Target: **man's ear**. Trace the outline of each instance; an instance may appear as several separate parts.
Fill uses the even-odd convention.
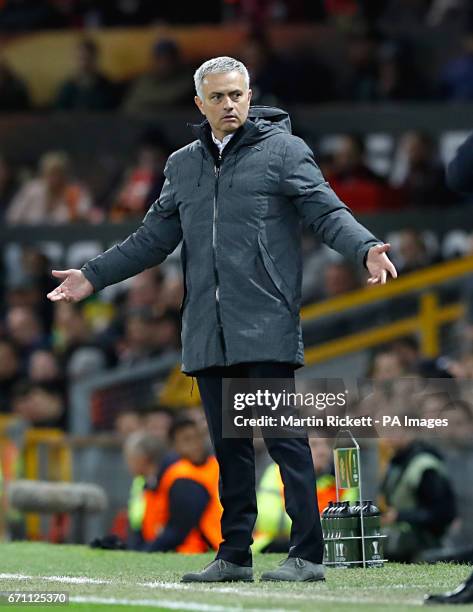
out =
[[[248,91],[248,102],[250,102],[252,97],[252,91],[250,88]]]
[[[201,114],[205,116],[205,113],[203,109],[203,105],[202,101],[199,96],[195,96],[194,99],[194,101],[196,105],[201,113]]]

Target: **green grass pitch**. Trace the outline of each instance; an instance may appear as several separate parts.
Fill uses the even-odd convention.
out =
[[[127,552],[92,550],[81,546],[51,545],[40,543],[2,543],[0,547],[0,591],[61,591],[69,593],[71,603],[67,606],[7,605],[0,606],[2,610],[76,610],[80,611],[125,610],[154,611],[175,610],[203,612],[225,612],[270,610],[274,612],[293,611],[342,612],[373,611],[399,612],[421,608],[424,593],[452,589],[470,573],[471,567],[442,564],[437,566],[388,564],[382,569],[328,569],[326,582],[301,584],[263,583],[258,581],[261,572],[276,565],[282,555],[257,555],[254,560],[256,582],[243,584],[191,585],[179,583],[183,572],[200,568],[212,559],[213,555],[142,554]],[[460,610],[473,610],[473,606],[460,606]]]

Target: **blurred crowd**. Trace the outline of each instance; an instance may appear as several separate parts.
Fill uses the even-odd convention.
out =
[[[10,162],[7,155],[0,152],[0,219],[7,225],[71,224],[77,222],[97,223],[107,221],[140,221],[159,194],[164,181],[163,169],[172,146],[157,128],[144,128],[133,149],[125,155],[110,153],[102,166],[78,163],[63,151],[47,151],[37,162],[37,167],[32,166],[30,160]],[[342,134],[330,139],[330,146],[325,146],[324,139],[314,145],[315,156],[326,178],[339,196],[356,214],[421,210],[443,209],[468,202],[468,198],[452,193],[446,186],[445,171],[436,140],[426,133],[414,130],[405,133],[392,145],[392,152],[382,173],[376,165],[380,157],[367,149],[366,138],[355,134]]]
[[[44,296],[55,285],[50,276],[50,263],[40,251],[29,247],[21,253],[21,269],[4,289],[0,321],[0,413],[12,413],[20,416],[32,425],[68,427],[67,410],[71,383],[118,365],[131,366],[144,362],[150,358],[177,351],[180,346],[180,329],[179,310],[182,297],[182,283],[180,278],[165,276],[160,269],[147,270],[133,279],[129,288],[118,293],[112,303],[90,300],[84,304],[51,304]]]
[[[19,31],[53,28],[78,28],[104,26],[109,27],[128,25],[149,25],[155,23],[216,23],[231,21],[259,22],[266,21],[302,22],[311,21],[321,22],[332,21],[344,23],[362,19],[374,24],[388,22],[394,14],[402,23],[434,25],[463,16],[469,3],[465,0],[384,0],[374,3],[369,0],[210,0],[199,5],[189,5],[184,12],[178,5],[147,0],[112,0],[104,3],[97,0],[2,0],[0,6],[0,28]]]
[[[130,159],[123,159],[119,156],[112,157],[111,170],[103,173],[100,187],[95,187],[93,180],[93,165],[86,168],[87,176],[78,178],[73,162],[67,154],[61,151],[46,152],[39,160],[37,168],[10,163],[6,157],[0,157],[0,219],[8,225],[69,224],[76,222],[98,223],[106,220],[114,222],[130,219],[141,219],[158,196],[164,181],[164,166],[170,149],[161,135],[152,130],[144,133]]]
[[[438,100],[473,101],[473,20],[468,0],[389,0],[374,3],[367,0],[220,0],[182,5],[145,0],[98,2],[91,0],[0,0],[0,32],[21,32],[48,29],[75,28],[81,32],[74,57],[75,68],[59,87],[49,109],[35,109],[27,84],[0,54],[0,113],[51,111],[117,112],[126,118],[192,104],[194,66],[186,64],[177,41],[162,37],[150,48],[148,69],[129,82],[114,82],[101,67],[101,48],[89,34],[92,28],[167,23],[246,23],[252,27],[237,56],[249,67],[255,105],[323,104],[328,102],[371,103]],[[184,283],[175,259],[77,304],[51,303],[45,297],[58,283],[50,276],[53,263],[47,250],[29,244],[3,251],[0,261],[0,416],[13,415],[27,426],[53,426],[68,432],[72,383],[119,366],[137,366],[152,358],[173,354],[180,349],[180,311]],[[173,146],[158,129],[145,129],[128,159],[113,159],[113,170],[100,190],[79,170],[77,161],[63,151],[49,150],[35,164],[9,161],[7,151],[0,151],[0,220],[5,226],[139,221],[159,195],[164,180],[163,169]],[[383,173],[373,160],[364,137],[352,132],[314,143],[315,158],[337,194],[356,213],[441,210],[466,201],[448,190],[438,144],[430,134],[413,130],[399,136]],[[169,408],[157,401],[137,406],[132,403],[116,411],[111,427],[124,445],[124,459],[135,484],[126,522],[131,531],[116,528],[122,538],[132,536],[127,545],[138,550],[169,550],[180,546],[172,529],[158,545],[146,532],[141,512],[143,491],[156,492],[164,470],[183,460],[197,479],[200,467],[212,473],[208,434],[201,407],[180,410],[179,420]],[[447,379],[458,385],[456,396],[440,400],[438,391],[415,407],[417,417],[451,419],[449,435],[456,448],[468,450],[473,431],[470,397],[464,393],[473,377],[473,285],[468,279],[461,288],[468,308],[456,351],[432,360],[423,359],[416,339],[407,337],[377,351],[365,375],[373,380],[373,393],[359,411],[377,416],[381,407],[409,409],[413,389],[392,382],[402,380]],[[441,454],[430,442],[406,436],[386,444],[383,519],[385,527],[405,522],[426,540],[416,544],[416,552],[438,543],[451,527],[462,533],[457,521],[458,507],[453,491],[461,493],[466,454]],[[303,236],[303,304],[339,296],[364,286],[365,278],[309,234]],[[401,275],[462,255],[473,255],[473,237],[467,234],[441,244],[433,234],[408,227],[393,236],[391,257]],[[338,28],[346,46],[342,70],[305,45],[281,52],[275,49],[261,27],[263,23],[325,23]],[[461,48],[434,70],[425,66],[413,32],[417,26],[436,30],[463,25]],[[261,484],[259,507],[265,507],[264,492],[274,488],[267,512],[279,512],[275,524],[282,525],[282,496],[278,477],[261,444],[257,443]],[[321,507],[334,493],[331,442],[317,438],[311,443],[319,476]],[[420,456],[429,469],[421,472],[410,494],[416,501],[415,511],[398,503],[391,479],[413,466]],[[268,533],[264,512],[256,531],[263,549],[289,532]],[[318,343],[350,329],[338,321],[317,331]],[[216,500],[216,481],[205,480],[208,497],[196,490],[195,499]],[[117,540],[104,540],[96,545],[117,547]],[[348,323],[356,329],[362,321],[353,316]],[[413,550],[396,558],[412,561]],[[454,473],[455,483],[445,473]]]
[[[315,104],[339,101],[355,103],[391,103],[428,100],[469,101],[473,99],[473,13],[466,0],[412,1],[400,0],[376,4],[378,9],[361,9],[362,3],[349,0],[326,2],[326,15],[359,16],[341,29],[335,46],[336,52],[324,54],[322,48],[302,39],[286,49],[275,48],[264,28],[272,20],[264,16],[266,11],[280,12],[280,21],[288,21],[298,5],[303,14],[302,4],[313,6],[314,2],[285,2],[281,0],[261,8],[263,15],[249,20],[248,36],[235,55],[248,66],[254,92],[254,102],[268,104]],[[122,112],[132,114],[157,112],[167,107],[192,103],[193,85],[191,76],[196,67],[185,62],[178,42],[171,39],[158,40],[149,51],[148,67],[144,72],[127,81],[114,81],[101,67],[101,48],[86,29],[82,34],[73,58],[75,68],[58,88],[50,103],[37,110],[29,92],[29,86],[0,53],[0,113],[9,113],[35,110],[64,111]],[[77,4],[81,6],[85,26],[91,13],[97,25],[121,24],[118,7],[114,17],[114,6],[122,6],[124,12],[138,10],[143,3],[148,7],[142,11],[161,11],[171,3],[139,2],[42,2],[35,0],[3,0],[4,8],[0,10],[0,32],[3,26],[10,34],[16,28],[7,19],[21,13],[21,6],[31,18],[51,9],[51,5],[65,5],[72,11]],[[458,28],[451,31],[456,44],[445,47],[438,58],[427,42],[420,43],[418,34],[409,30],[415,24],[437,19],[448,40],[448,25],[438,16],[459,15]],[[232,2],[227,6],[252,12],[252,1]],[[199,23],[199,18],[188,11],[177,10],[192,23]],[[137,18],[136,22],[129,16],[123,23],[149,23],[150,17]],[[195,4],[200,14],[203,7]],[[203,3],[209,10],[211,3]]]

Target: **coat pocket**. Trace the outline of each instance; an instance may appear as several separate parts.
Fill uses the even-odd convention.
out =
[[[188,295],[187,288],[187,273],[186,275],[187,267],[187,255],[185,242],[183,241],[181,248],[181,262],[183,278],[183,296],[180,308],[180,316],[182,317],[184,309],[186,305]]]
[[[289,310],[295,316],[295,310],[294,301],[291,297],[287,286],[275,264],[265,244],[264,243],[260,234],[258,234],[258,242],[259,250],[265,270],[268,276],[278,293]]]

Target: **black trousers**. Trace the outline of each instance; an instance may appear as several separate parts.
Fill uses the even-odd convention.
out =
[[[221,524],[223,540],[216,557],[238,564],[250,566],[252,562],[250,546],[253,542],[252,535],[257,515],[257,508],[255,484],[255,456],[252,438],[222,438],[222,378],[284,378],[294,380],[294,368],[291,364],[264,362],[240,364],[234,366],[210,368],[195,373],[206,415],[210,433],[220,471],[220,495],[223,511]],[[310,449],[307,438],[275,438],[265,437],[265,444],[272,459],[279,465],[285,492],[286,510],[292,521],[289,556],[302,558],[315,563],[322,563],[323,553],[323,539],[317,501],[315,473]]]

